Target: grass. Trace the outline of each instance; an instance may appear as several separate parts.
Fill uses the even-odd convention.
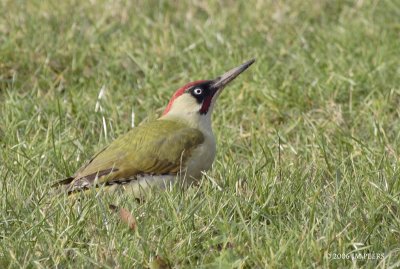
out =
[[[400,178],[399,161],[400,139],[400,40],[400,6],[398,1],[221,1],[199,2],[147,1],[0,1],[0,268],[125,268],[153,266],[157,256],[175,268],[346,268],[394,268],[400,266]],[[73,206],[64,195],[52,197],[49,185],[58,179],[70,175],[99,149],[131,128],[132,119],[136,124],[159,115],[174,90],[191,80],[212,78],[254,56],[258,61],[222,94],[214,113],[213,124],[218,143],[216,162],[197,189],[159,193],[144,203],[138,203],[127,197],[93,197]],[[110,201],[130,210],[137,220],[136,231],[129,230],[106,206]],[[98,99],[102,87],[105,95]]]

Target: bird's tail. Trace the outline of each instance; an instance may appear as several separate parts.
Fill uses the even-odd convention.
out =
[[[74,179],[74,177],[69,177],[61,180],[59,180],[52,185],[51,186],[52,188],[59,187],[65,185],[69,185]]]

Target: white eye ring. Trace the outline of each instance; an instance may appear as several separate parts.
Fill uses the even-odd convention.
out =
[[[193,92],[194,92],[194,94],[198,95],[202,94],[203,90],[200,88],[195,88]]]

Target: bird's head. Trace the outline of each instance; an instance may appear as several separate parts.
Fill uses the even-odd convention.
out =
[[[200,80],[188,83],[176,91],[172,97],[163,113],[163,117],[170,116],[175,116],[185,118],[194,118],[200,120],[203,118],[209,119],[216,101],[222,90],[227,84],[233,80],[240,74],[247,69],[250,65],[254,63],[255,59],[252,59],[241,65],[212,80]]]

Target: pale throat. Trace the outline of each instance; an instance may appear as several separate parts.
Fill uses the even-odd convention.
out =
[[[205,114],[199,114],[202,105],[197,103],[196,101],[191,98],[178,98],[173,104],[171,108],[167,114],[163,115],[160,119],[177,120],[183,122],[189,126],[198,129],[204,133],[213,136],[211,116],[214,107],[215,99],[211,102],[208,112]]]

